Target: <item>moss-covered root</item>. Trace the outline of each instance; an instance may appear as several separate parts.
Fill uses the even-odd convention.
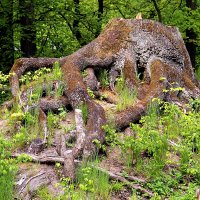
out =
[[[53,58],[19,58],[21,59],[17,59],[14,64],[10,71],[11,75],[10,79],[11,91],[14,98],[18,98],[17,97],[19,94],[20,89],[19,88],[19,78],[27,71],[32,69],[35,70],[45,67],[52,67],[55,62],[57,61],[61,62],[62,60],[63,59]]]
[[[146,112],[149,104],[152,100],[154,98],[158,98],[163,99],[164,97],[163,89],[167,88],[166,87],[167,81],[166,79],[162,80],[162,76],[164,78],[166,74],[166,69],[167,65],[163,63],[160,59],[155,59],[150,63],[151,77],[151,81],[148,90],[149,91],[143,100],[142,100],[138,102],[134,105],[121,112],[117,113],[116,117],[115,118],[115,123],[118,128],[122,128],[128,126],[130,122],[135,122],[139,120]]]
[[[72,60],[68,62],[63,66],[64,72],[64,80],[67,86],[65,94],[67,95],[69,102],[74,109],[78,107],[82,104],[85,104],[87,108],[88,116],[86,130],[86,142],[84,145],[84,154],[90,154],[94,149],[92,143],[93,138],[94,139],[98,139],[101,143],[104,139],[104,135],[101,126],[105,123],[106,119],[105,118],[105,114],[103,108],[98,104],[91,100],[87,92],[87,89],[83,81],[80,71],[79,67],[76,64],[76,62],[71,62],[74,60]],[[75,158],[81,154],[80,152],[76,153],[75,154]]]

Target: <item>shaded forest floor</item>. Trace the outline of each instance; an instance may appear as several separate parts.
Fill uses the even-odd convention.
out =
[[[47,144],[32,152],[31,148],[35,141],[41,141],[44,137],[44,133],[40,126],[37,107],[24,113],[19,105],[15,105],[10,109],[3,107],[1,109],[0,122],[0,148],[1,156],[0,167],[1,171],[0,176],[0,200],[6,199],[7,200],[17,196],[23,199],[46,200],[55,199],[59,200],[70,199],[76,200],[83,199],[103,199],[119,200],[138,199],[182,199],[187,200],[196,198],[196,192],[199,188],[200,180],[199,156],[200,148],[200,114],[199,109],[200,103],[199,99],[192,100],[188,104],[181,108],[176,105],[164,102],[158,99],[153,99],[146,116],[142,117],[138,123],[132,124],[124,130],[117,130],[111,120],[103,127],[106,134],[106,139],[104,144],[100,144],[98,140],[93,141],[96,145],[98,152],[90,159],[81,163],[76,159],[77,167],[76,178],[75,182],[71,182],[67,177],[63,177],[63,159],[59,156],[57,147],[61,144],[61,137],[70,138],[65,144],[66,148],[70,148],[74,145],[73,134],[76,128],[74,113],[70,108],[62,107],[56,112],[49,111],[47,117],[47,122],[49,134]],[[112,115],[116,110],[124,108],[124,101],[128,104],[133,102],[134,96],[129,100],[125,92],[118,96],[107,89],[107,80],[106,76],[102,78],[104,88],[98,98],[92,91],[88,89],[89,95],[102,106],[106,112],[107,116],[112,120]],[[28,74],[24,75],[21,80],[22,87],[31,86],[35,88],[35,92],[31,93],[29,105],[36,103],[41,95],[40,86],[44,76],[52,76],[52,80],[56,77],[43,69],[43,72],[37,71],[34,75]],[[63,88],[61,84],[56,94],[52,94],[52,86],[49,87],[49,98],[62,96]],[[83,114],[83,120],[87,119],[87,110],[84,106],[80,108]]]

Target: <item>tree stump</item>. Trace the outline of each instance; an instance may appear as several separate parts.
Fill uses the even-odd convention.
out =
[[[48,100],[41,99],[39,106],[44,109],[48,104],[48,109],[57,109],[56,102],[60,105],[64,105],[69,104],[74,110],[82,104],[86,104],[88,111],[88,118],[86,124],[85,138],[81,151],[83,155],[89,155],[95,152],[95,146],[92,140],[97,139],[102,144],[104,140],[104,132],[101,127],[106,123],[106,119],[104,109],[89,96],[87,88],[87,82],[91,90],[99,90],[97,75],[100,69],[108,69],[110,85],[110,90],[114,90],[117,76],[123,76],[126,84],[130,89],[135,89],[138,91],[137,98],[137,102],[124,110],[116,113],[114,117],[115,124],[117,128],[124,128],[128,126],[130,122],[138,121],[146,112],[149,104],[153,98],[159,98],[165,101],[183,104],[187,102],[192,98],[200,98],[200,93],[199,84],[195,77],[189,56],[178,28],[167,26],[155,21],[143,19],[124,19],[120,18],[111,20],[102,32],[96,39],[72,54],[68,56],[60,58],[21,58],[16,60],[11,70],[12,75],[10,81],[13,96],[16,102],[20,94],[19,79],[23,73],[29,70],[35,70],[44,67],[52,67],[54,62],[59,62],[64,76],[63,80],[66,86],[63,98],[58,101],[54,101],[53,104]],[[91,77],[84,81],[81,72],[86,69]],[[185,88],[175,92],[172,87],[179,88]]]

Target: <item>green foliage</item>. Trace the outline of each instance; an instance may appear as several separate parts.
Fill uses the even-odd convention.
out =
[[[121,77],[117,79],[116,90],[119,96],[119,101],[117,103],[117,107],[116,107],[118,111],[119,111],[123,110],[129,106],[133,105],[136,99],[136,91],[132,89],[128,88],[128,87],[125,82],[125,79],[122,77]]]
[[[37,191],[35,195],[35,197],[37,197],[41,200],[53,200],[56,198],[54,197],[49,193],[49,189],[48,188],[43,186],[44,187],[40,187]]]
[[[133,129],[134,134],[130,136],[124,135],[122,140],[117,131],[107,124],[103,128],[106,133],[106,141],[108,145],[113,146],[119,145],[117,146],[122,149],[122,154],[124,162],[127,166],[128,171],[134,171],[134,173],[148,177],[148,181],[144,185],[145,188],[149,188],[155,195],[154,199],[164,199],[162,198],[177,199],[194,199],[195,191],[200,180],[199,159],[200,140],[199,136],[200,130],[200,114],[197,110],[199,107],[199,99],[191,100],[190,104],[184,106],[188,111],[186,112],[176,105],[161,101],[160,99],[153,99],[146,116],[142,117],[139,124],[130,124],[132,131]],[[133,194],[133,199],[140,199],[140,196],[137,192]],[[171,168],[167,171],[168,166],[176,166]]]
[[[95,98],[95,96],[92,90],[88,87],[87,90],[88,95],[93,99]]]
[[[11,74],[7,74],[9,75],[2,73],[4,72],[0,71],[0,94],[1,96],[0,101],[0,105],[5,101],[9,99],[10,95],[11,95],[9,90],[8,87],[9,89],[8,83],[9,77],[10,79]]]
[[[16,162],[14,159],[9,158],[10,154],[11,146],[12,148],[12,143],[8,140],[4,139],[0,134],[0,184],[0,199],[3,200],[11,200],[13,199],[13,195],[14,181],[15,174],[17,169]]]
[[[109,145],[113,147],[121,143],[120,142],[120,141],[117,134],[116,129],[115,129],[109,125],[108,124],[103,126],[102,127],[106,134],[105,139],[105,140],[108,146]]]
[[[195,76],[198,81],[200,81],[200,66],[199,68],[200,65],[199,65],[195,72]]]
[[[123,189],[124,187],[124,183],[118,182],[113,182],[111,185],[111,190],[114,191],[119,191]]]
[[[99,78],[100,84],[102,88],[105,88],[109,86],[109,81],[108,70],[104,69],[100,69],[99,72]]]
[[[78,169],[77,174],[77,178],[79,189],[83,191],[84,192],[84,196],[88,196],[87,195],[91,198],[88,199],[96,199],[98,196],[98,199],[109,199],[110,186],[109,185],[109,176],[105,172],[99,171],[94,165],[94,167],[88,163],[86,166],[82,166],[82,167]],[[90,193],[92,194],[87,194]]]
[[[53,72],[52,70],[53,75],[53,79],[56,80],[61,80],[62,78],[62,74],[60,66],[58,62],[55,62],[53,66]]]
[[[35,71],[29,71],[23,75],[21,77],[19,80],[21,84],[25,84],[27,87],[31,81],[43,82],[45,78],[46,80],[50,71],[51,73],[51,69],[45,67],[40,69],[39,69]]]
[[[80,104],[78,108],[82,111],[83,120],[85,124],[87,123],[88,115],[88,109],[87,104],[83,103],[81,105]]]
[[[199,154],[199,134],[200,129],[199,124],[200,117],[199,113],[193,112],[192,111],[186,114],[182,111],[175,105],[171,104],[155,99],[151,107],[147,116],[143,117],[140,121],[142,125],[138,124],[131,124],[131,128],[137,134],[137,138],[130,137],[126,137],[123,146],[125,153],[128,149],[132,151],[133,158],[132,159],[136,160],[136,168],[141,171],[149,173],[150,170],[152,176],[153,175],[162,172],[163,167],[165,166],[168,161],[168,155],[172,150],[170,146],[170,141],[179,139],[172,151],[179,152],[181,157],[180,162],[181,169],[183,173],[199,178],[199,171],[197,167],[197,164],[194,158]]]
[[[59,117],[55,114],[51,113],[53,112],[48,112],[47,119],[47,123],[48,129],[50,132],[54,131],[52,130],[57,127],[58,128]]]

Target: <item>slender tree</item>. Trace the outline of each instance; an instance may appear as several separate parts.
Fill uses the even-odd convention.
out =
[[[30,0],[19,0],[19,8],[20,18],[21,34],[21,38],[20,42],[22,55],[24,57],[30,57],[35,55],[36,53],[36,32],[35,25],[34,6],[34,2]]]
[[[95,35],[96,37],[100,34],[101,30],[102,20],[103,16],[104,8],[103,0],[98,0],[98,14],[97,29]]]
[[[186,29],[186,38],[187,36],[186,43],[186,47],[189,53],[193,68],[196,68],[196,50],[197,46],[196,45],[197,35],[193,28],[190,28]],[[192,10],[193,11],[197,9],[197,1],[195,0],[186,0],[186,6]]]
[[[158,21],[161,22],[162,22],[162,18],[161,11],[158,5],[156,0],[151,0],[153,4],[156,11],[158,17]]]
[[[7,72],[9,71],[14,61],[14,49],[13,30],[13,1],[11,0],[1,0],[0,3],[0,71]]]

